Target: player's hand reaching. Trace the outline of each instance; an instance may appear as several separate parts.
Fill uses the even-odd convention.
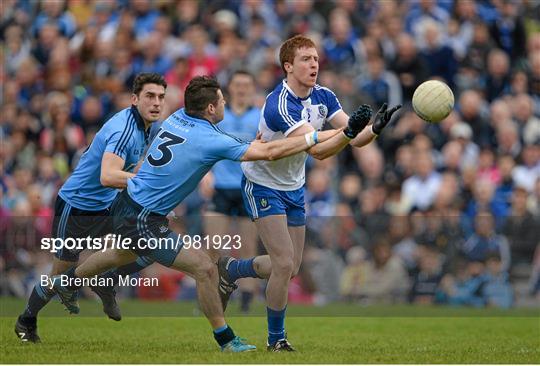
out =
[[[348,138],[353,139],[366,127],[371,119],[373,112],[370,106],[366,104],[363,104],[349,117],[348,124],[343,132]]]
[[[374,134],[379,135],[382,131],[390,122],[394,113],[402,107],[402,105],[397,105],[392,108],[388,110],[387,107],[387,103],[384,103],[377,113],[375,120],[372,126],[372,130]]]

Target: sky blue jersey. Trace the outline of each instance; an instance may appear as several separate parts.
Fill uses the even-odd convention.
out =
[[[230,108],[226,108],[223,121],[219,123],[219,128],[225,132],[246,141],[251,141],[255,139],[258,129],[261,110],[256,107],[251,107],[240,115],[236,115]],[[227,160],[223,160],[215,164],[212,170],[214,177],[214,187],[220,189],[241,189],[241,182],[243,174],[240,163]]]
[[[216,162],[225,159],[239,161],[249,147],[249,143],[224,132],[217,126],[207,121],[187,115],[183,108],[174,113],[165,120],[149,148],[144,161],[136,176],[128,180],[127,192],[133,200],[150,211],[164,215],[168,213],[181,202],[190,193],[195,189],[200,181]]]
[[[117,189],[102,186],[100,180],[102,159],[105,152],[111,152],[125,160],[123,171],[132,171],[144,153],[148,140],[148,133],[145,129],[144,122],[136,107],[132,106],[119,112],[108,120],[95,136],[91,144],[83,154],[75,170],[60,189],[59,196],[72,206],[82,210],[91,211],[99,211],[108,208],[118,193]]]

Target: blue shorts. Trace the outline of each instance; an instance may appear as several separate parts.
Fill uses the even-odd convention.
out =
[[[102,237],[113,232],[111,220],[108,209],[97,211],[88,211],[75,208],[65,201],[58,195],[55,204],[55,213],[52,228],[52,232],[55,237],[63,239],[72,238],[74,239],[90,237]],[[63,261],[78,262],[80,253],[85,249],[77,248],[73,248],[63,247],[55,253],[55,257]]]
[[[251,182],[243,175],[242,182],[242,194],[245,208],[252,220],[273,215],[287,215],[287,226],[304,226],[306,222],[304,196],[304,187],[291,191],[283,191],[270,188]]]
[[[180,236],[168,228],[168,221],[166,216],[150,212],[131,199],[126,189],[116,196],[116,198],[111,207],[112,226],[114,233],[122,235],[123,238],[132,238],[132,244],[131,250],[141,257],[147,257],[165,266],[170,267],[182,248],[183,242]],[[170,238],[169,244],[164,241],[158,246],[156,242],[161,238]]]

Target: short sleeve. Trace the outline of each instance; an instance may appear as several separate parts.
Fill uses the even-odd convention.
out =
[[[126,160],[130,146],[132,138],[131,138],[136,128],[133,123],[128,122],[122,127],[118,128],[114,128],[111,132],[106,145],[105,152],[110,152],[120,157],[124,160]]]
[[[301,114],[302,106],[299,107],[290,102],[285,95],[280,94],[280,96],[273,95],[267,99],[264,109],[263,114],[266,125],[271,130],[275,132],[281,132],[286,136],[306,122],[302,120]]]
[[[331,120],[336,114],[338,112],[342,110],[342,107],[337,97],[334,92],[327,88],[323,88],[325,94],[326,100],[326,105],[328,109],[328,115],[327,120]]]
[[[251,144],[240,139],[221,131],[220,132],[215,133],[211,142],[211,149],[214,156],[217,160],[221,160],[225,159],[239,162]]]

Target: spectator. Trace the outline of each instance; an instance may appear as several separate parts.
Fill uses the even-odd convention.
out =
[[[398,257],[392,255],[392,251],[390,245],[386,242],[380,241],[375,244],[372,253],[372,258],[366,266],[365,281],[359,292],[365,303],[393,303],[405,301],[405,296],[408,285],[408,281],[405,269]]]
[[[137,40],[141,40],[147,37],[149,33],[155,30],[155,25],[159,16],[159,12],[155,9],[154,10],[150,0],[131,0],[130,3],[133,8],[134,15],[134,19],[132,31],[134,32]]]
[[[514,120],[518,123],[520,135],[526,145],[531,145],[540,143],[540,119],[533,114],[534,112],[533,107],[534,107],[532,99],[529,95],[523,93],[515,96],[512,105]]]
[[[497,253],[489,255],[486,262],[486,281],[482,289],[483,295],[487,306],[502,308],[511,308],[514,299],[512,287],[509,281],[508,273],[503,270],[501,259]]]
[[[397,76],[401,85],[403,100],[406,102],[410,102],[415,90],[422,82],[428,78],[428,68],[423,58],[419,57],[414,40],[412,37],[406,34],[401,34],[397,39],[397,53],[393,62],[391,63],[390,68]]]
[[[457,85],[460,91],[474,88],[481,83],[481,76],[485,73],[487,61],[487,56],[490,50],[494,48],[493,42],[491,41],[488,28],[484,22],[474,22],[472,41],[463,60],[461,61],[460,66],[456,80]]]
[[[494,137],[493,139],[494,131],[490,126],[487,119],[484,101],[478,92],[473,90],[467,90],[460,95],[459,100],[459,109],[462,121],[466,123],[472,128],[473,134],[472,136],[473,142],[482,147],[487,146],[491,147],[493,145]]]
[[[323,34],[326,26],[326,22],[322,16],[314,9],[314,0],[298,0],[287,4],[290,6],[289,7],[288,15],[284,22],[284,27],[281,35],[283,39],[289,38],[291,36],[297,34],[303,34],[312,32],[314,33]]]
[[[443,170],[447,172],[453,172],[459,175],[461,167],[461,163],[463,160],[463,147],[459,142],[455,141],[450,141],[446,144],[445,144],[442,150],[443,158]]]
[[[509,155],[501,155],[498,160],[498,169],[500,173],[501,179],[500,183],[497,187],[494,195],[495,199],[503,203],[507,207],[505,208],[510,209],[512,192],[514,188],[514,182],[512,177],[512,173],[515,166],[515,162],[513,158]]]
[[[478,161],[477,178],[479,180],[485,180],[489,181],[495,185],[498,185],[501,179],[499,171],[495,163],[495,155],[491,149],[485,148],[481,150]]]
[[[434,303],[438,288],[443,275],[441,256],[434,247],[420,246],[418,252],[418,270],[413,276],[413,282],[409,297],[409,301],[412,303],[425,305]]]
[[[362,291],[366,277],[366,269],[367,263],[365,250],[361,247],[352,247],[347,253],[346,266],[341,276],[340,283],[340,294],[342,298],[348,301],[357,301],[361,299]]]
[[[449,274],[445,275],[442,279],[440,289],[436,296],[438,302],[447,303],[447,304],[460,306],[465,305],[477,307],[481,307],[485,305],[485,299],[483,296],[483,289],[486,279],[484,273],[485,266],[482,261],[466,261],[462,263],[459,268],[455,277]]]
[[[537,145],[526,145],[521,152],[521,163],[513,171],[513,179],[516,184],[525,188],[528,192],[532,192],[535,184],[540,177],[540,147]]]
[[[478,213],[475,218],[475,231],[463,245],[462,250],[468,260],[484,262],[490,253],[498,253],[502,262],[502,268],[505,272],[509,270],[511,261],[510,260],[510,249],[508,241],[506,237],[502,235],[496,234],[493,217],[489,212],[484,211]]]
[[[421,23],[430,20],[437,22],[437,26],[446,26],[449,18],[448,12],[437,4],[435,0],[422,0],[412,6],[406,16],[405,25],[405,30],[409,33],[413,33],[417,38],[421,32]]]
[[[505,94],[508,94],[510,90],[510,61],[508,55],[499,49],[494,49],[489,52],[487,60],[487,75],[485,81],[486,99],[490,102]]]
[[[365,187],[377,186],[382,180],[385,163],[384,157],[380,149],[375,145],[373,144],[361,149],[355,149],[353,153],[358,165],[358,167],[362,177],[362,185]]]
[[[15,74],[21,62],[30,56],[31,46],[30,42],[25,36],[22,27],[16,24],[11,24],[4,30],[5,54],[5,65],[7,73],[12,76]]]
[[[408,216],[399,215],[395,215],[390,218],[390,221],[388,239],[392,247],[393,254],[400,258],[408,271],[411,272],[416,265],[416,257],[418,246],[412,235]]]
[[[201,25],[192,25],[187,31],[187,38],[190,44],[190,53],[188,57],[189,73],[189,79],[199,75],[216,75],[218,71],[218,61],[214,49],[210,43],[209,45],[208,34]]]
[[[306,214],[311,219],[308,223],[308,227],[318,233],[325,224],[334,213],[334,200],[330,188],[329,174],[325,170],[321,169],[313,169],[309,174],[307,180],[306,207]]]
[[[440,29],[436,22],[427,19],[422,25],[422,43],[426,44],[421,50],[421,55],[429,66],[430,73],[429,76],[442,78],[452,89],[454,86],[454,77],[457,71],[457,63],[452,49],[447,45],[445,43]]]
[[[359,89],[370,96],[374,101],[376,110],[380,108],[385,101],[390,105],[396,105],[402,103],[401,89],[399,85],[399,81],[393,73],[385,70],[384,60],[379,57],[368,59],[367,72],[361,75],[359,79]]]
[[[76,32],[76,25],[73,17],[71,13],[65,10],[65,0],[59,0],[57,1],[48,1],[41,3],[41,11],[34,20],[32,27],[32,34],[40,34],[46,23],[54,24],[62,35],[69,38]]]
[[[474,32],[474,24],[477,14],[476,3],[472,1],[456,1],[454,4],[454,17],[450,18],[448,26],[450,45],[453,49],[457,59],[459,60],[463,60],[472,41]]]
[[[517,158],[522,149],[522,145],[519,138],[519,134],[518,129],[516,125],[513,121],[507,121],[500,124],[497,129],[496,133],[498,149],[497,149],[499,154],[505,154],[510,155],[515,158]]]
[[[330,34],[323,40],[323,48],[325,56],[329,62],[335,65],[335,67],[340,68],[357,69],[359,58],[357,46],[358,41],[351,24],[351,21],[348,13],[343,8],[335,8],[331,13],[329,19],[329,24]]]
[[[495,196],[495,185],[492,181],[485,180],[476,180],[473,187],[472,198],[468,202],[468,203],[463,214],[463,225],[465,233],[470,233],[473,225],[474,218],[482,211],[487,211],[495,218],[496,226],[499,230],[508,214],[508,208],[505,202]]]
[[[522,19],[518,15],[518,9],[516,5],[512,0],[499,3],[499,9],[501,16],[494,21],[490,27],[490,31],[491,35],[498,47],[505,51],[513,62],[516,62],[526,55],[526,34]]]
[[[434,166],[433,159],[430,154],[421,153],[417,153],[413,161],[416,161],[415,174],[404,181],[402,188],[402,195],[411,209],[417,208],[415,209],[425,210],[432,204],[439,189],[441,182],[441,177],[439,173],[434,170]]]
[[[540,237],[540,223],[527,208],[527,203],[528,191],[518,186],[514,188],[511,197],[511,209],[510,214],[503,227],[502,231],[507,238],[509,242],[513,265],[523,263],[530,264],[534,255],[534,252]]]
[[[153,72],[161,74],[166,74],[172,67],[172,61],[168,57],[164,55],[164,40],[162,35],[157,32],[150,32],[141,41],[141,56],[135,58],[133,62],[133,72],[136,74],[142,72]]]

